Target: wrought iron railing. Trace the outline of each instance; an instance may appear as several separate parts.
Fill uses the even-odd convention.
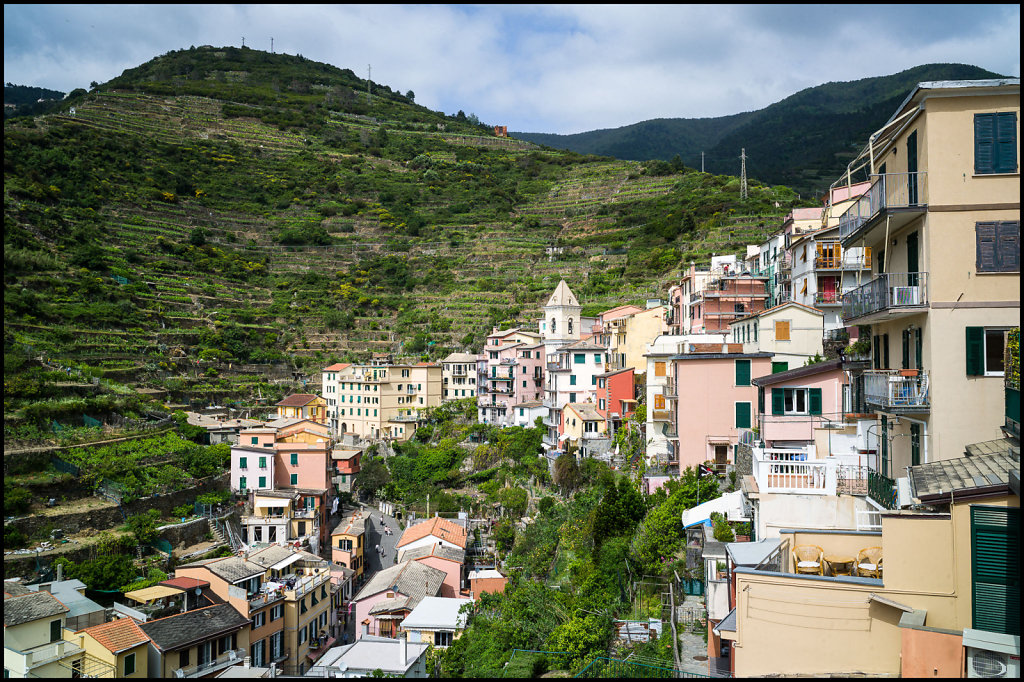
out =
[[[876,502],[887,509],[897,509],[897,495],[896,482],[892,479],[876,471],[869,470],[868,475],[868,496]]]
[[[883,273],[864,285],[843,294],[842,299],[844,320],[848,321],[862,316],[895,308],[916,307],[928,307],[928,272],[916,272],[914,273]]]
[[[927,203],[927,174],[923,172],[908,173],[872,174],[873,184],[839,219],[840,239],[845,239],[856,232],[861,227],[884,210],[895,209],[923,208]]]
[[[867,403],[888,409],[905,408],[927,409],[930,405],[929,390],[929,374],[927,370],[866,370],[863,374],[863,382],[864,396]]]

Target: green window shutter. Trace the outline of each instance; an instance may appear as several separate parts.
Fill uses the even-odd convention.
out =
[[[882,340],[883,348],[882,346],[883,354],[884,368],[887,369],[891,367],[890,363],[889,346],[889,334],[882,334]]]
[[[822,388],[809,388],[809,411],[811,415],[818,415],[822,414]]]
[[[966,327],[966,374],[969,376],[980,376],[984,374],[984,327]]]
[[[991,113],[975,114],[974,119],[975,154],[975,174],[987,174],[996,172],[995,167],[995,114]]]
[[[247,457],[240,457],[239,460],[239,468],[242,469],[246,469],[247,467]]]
[[[290,477],[290,485],[297,485],[297,474],[291,474]]]
[[[266,468],[266,457],[259,457],[259,467],[262,468]]]
[[[751,372],[751,361],[748,359],[735,360],[735,381],[737,386],[750,386]]]
[[[239,489],[241,490],[245,490],[247,486],[247,481],[245,476],[239,478]]]
[[[971,510],[972,570],[972,619],[974,628],[994,632],[1013,635],[1020,635],[1020,578],[1018,558],[1020,549],[1020,508],[972,506]]]
[[[910,369],[910,340],[911,334],[910,330],[902,330],[902,369]]]
[[[750,428],[751,424],[751,403],[747,402],[737,402],[735,405],[735,424],[736,428]]]
[[[584,364],[585,362],[585,354],[580,353],[582,354],[574,354],[574,364]]]
[[[570,385],[576,385],[576,376],[574,375],[570,375]]]
[[[923,368],[923,335],[922,330],[919,328],[915,330],[915,358],[916,362],[915,366],[918,370]]]
[[[764,414],[765,408],[765,389],[762,387],[758,387],[758,414]]]
[[[298,454],[296,453],[291,453],[290,456],[290,464],[293,465],[298,465]]]
[[[266,487],[266,477],[259,477],[259,486],[261,489]]]
[[[998,272],[997,253],[997,222],[977,222],[976,227],[976,272]]]
[[[994,152],[995,152],[994,167],[996,173],[1014,173],[1017,169],[1016,146],[1016,112],[1001,112],[994,115],[995,119]]]
[[[996,224],[996,254],[997,272],[1020,272],[1020,226],[1019,221],[1003,221]]]
[[[774,360],[771,364],[772,374],[781,372],[788,371],[788,361],[781,361],[775,362]]]
[[[784,389],[780,388],[774,388],[771,390],[772,394],[772,415],[783,415],[785,410],[785,396]]]

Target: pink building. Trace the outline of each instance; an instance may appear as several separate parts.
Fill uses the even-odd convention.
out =
[[[801,447],[814,441],[814,426],[820,426],[823,420],[843,420],[843,395],[845,374],[841,358],[817,364],[768,375],[752,380],[758,388],[758,419],[760,426],[760,438],[768,448]]]
[[[395,637],[399,634],[398,625],[419,603],[426,596],[439,596],[446,575],[443,571],[412,560],[408,560],[378,572],[360,589],[353,599],[357,629],[356,634],[357,640],[366,634],[388,637]]]
[[[740,431],[752,428],[754,411],[757,405],[757,387],[752,383],[752,379],[770,374],[772,354],[768,353],[742,353],[742,344],[686,344],[684,353],[672,357],[679,395],[677,402],[677,425],[679,440],[679,468],[694,467],[706,461],[713,461],[720,473],[724,474],[727,464],[735,460],[730,454],[739,440]]]
[[[465,551],[444,545],[440,543],[428,546],[422,546],[400,551],[398,557],[399,564],[409,559],[445,572],[446,576],[441,587],[439,596],[449,598],[455,598],[459,596],[462,588],[464,573]]]

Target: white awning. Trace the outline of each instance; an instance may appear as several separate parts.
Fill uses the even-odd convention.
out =
[[[290,504],[290,500],[282,499],[256,499],[254,502],[254,508],[281,508],[286,507]]]
[[[280,570],[288,566],[302,558],[298,552],[296,552],[275,564],[270,567],[271,570]]]

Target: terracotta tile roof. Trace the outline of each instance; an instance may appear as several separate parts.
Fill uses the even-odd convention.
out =
[[[90,627],[80,631],[88,634],[107,650],[116,654],[148,642],[149,638],[141,629],[135,621],[130,618],[122,618],[110,622]]]
[[[317,396],[313,394],[293,394],[284,398],[283,400],[276,404],[276,406],[292,406],[299,407],[304,406],[316,400]]]
[[[404,531],[397,545],[400,547],[431,535],[461,547],[465,549],[467,538],[466,530],[461,526],[449,520],[438,517],[435,517],[427,521],[411,526]]]
[[[177,577],[162,581],[158,584],[166,586],[178,588],[184,590],[192,590],[198,587],[203,588],[210,587],[210,582],[191,577]]]
[[[323,372],[324,371],[340,371],[351,366],[351,363],[336,363],[324,368]]]

